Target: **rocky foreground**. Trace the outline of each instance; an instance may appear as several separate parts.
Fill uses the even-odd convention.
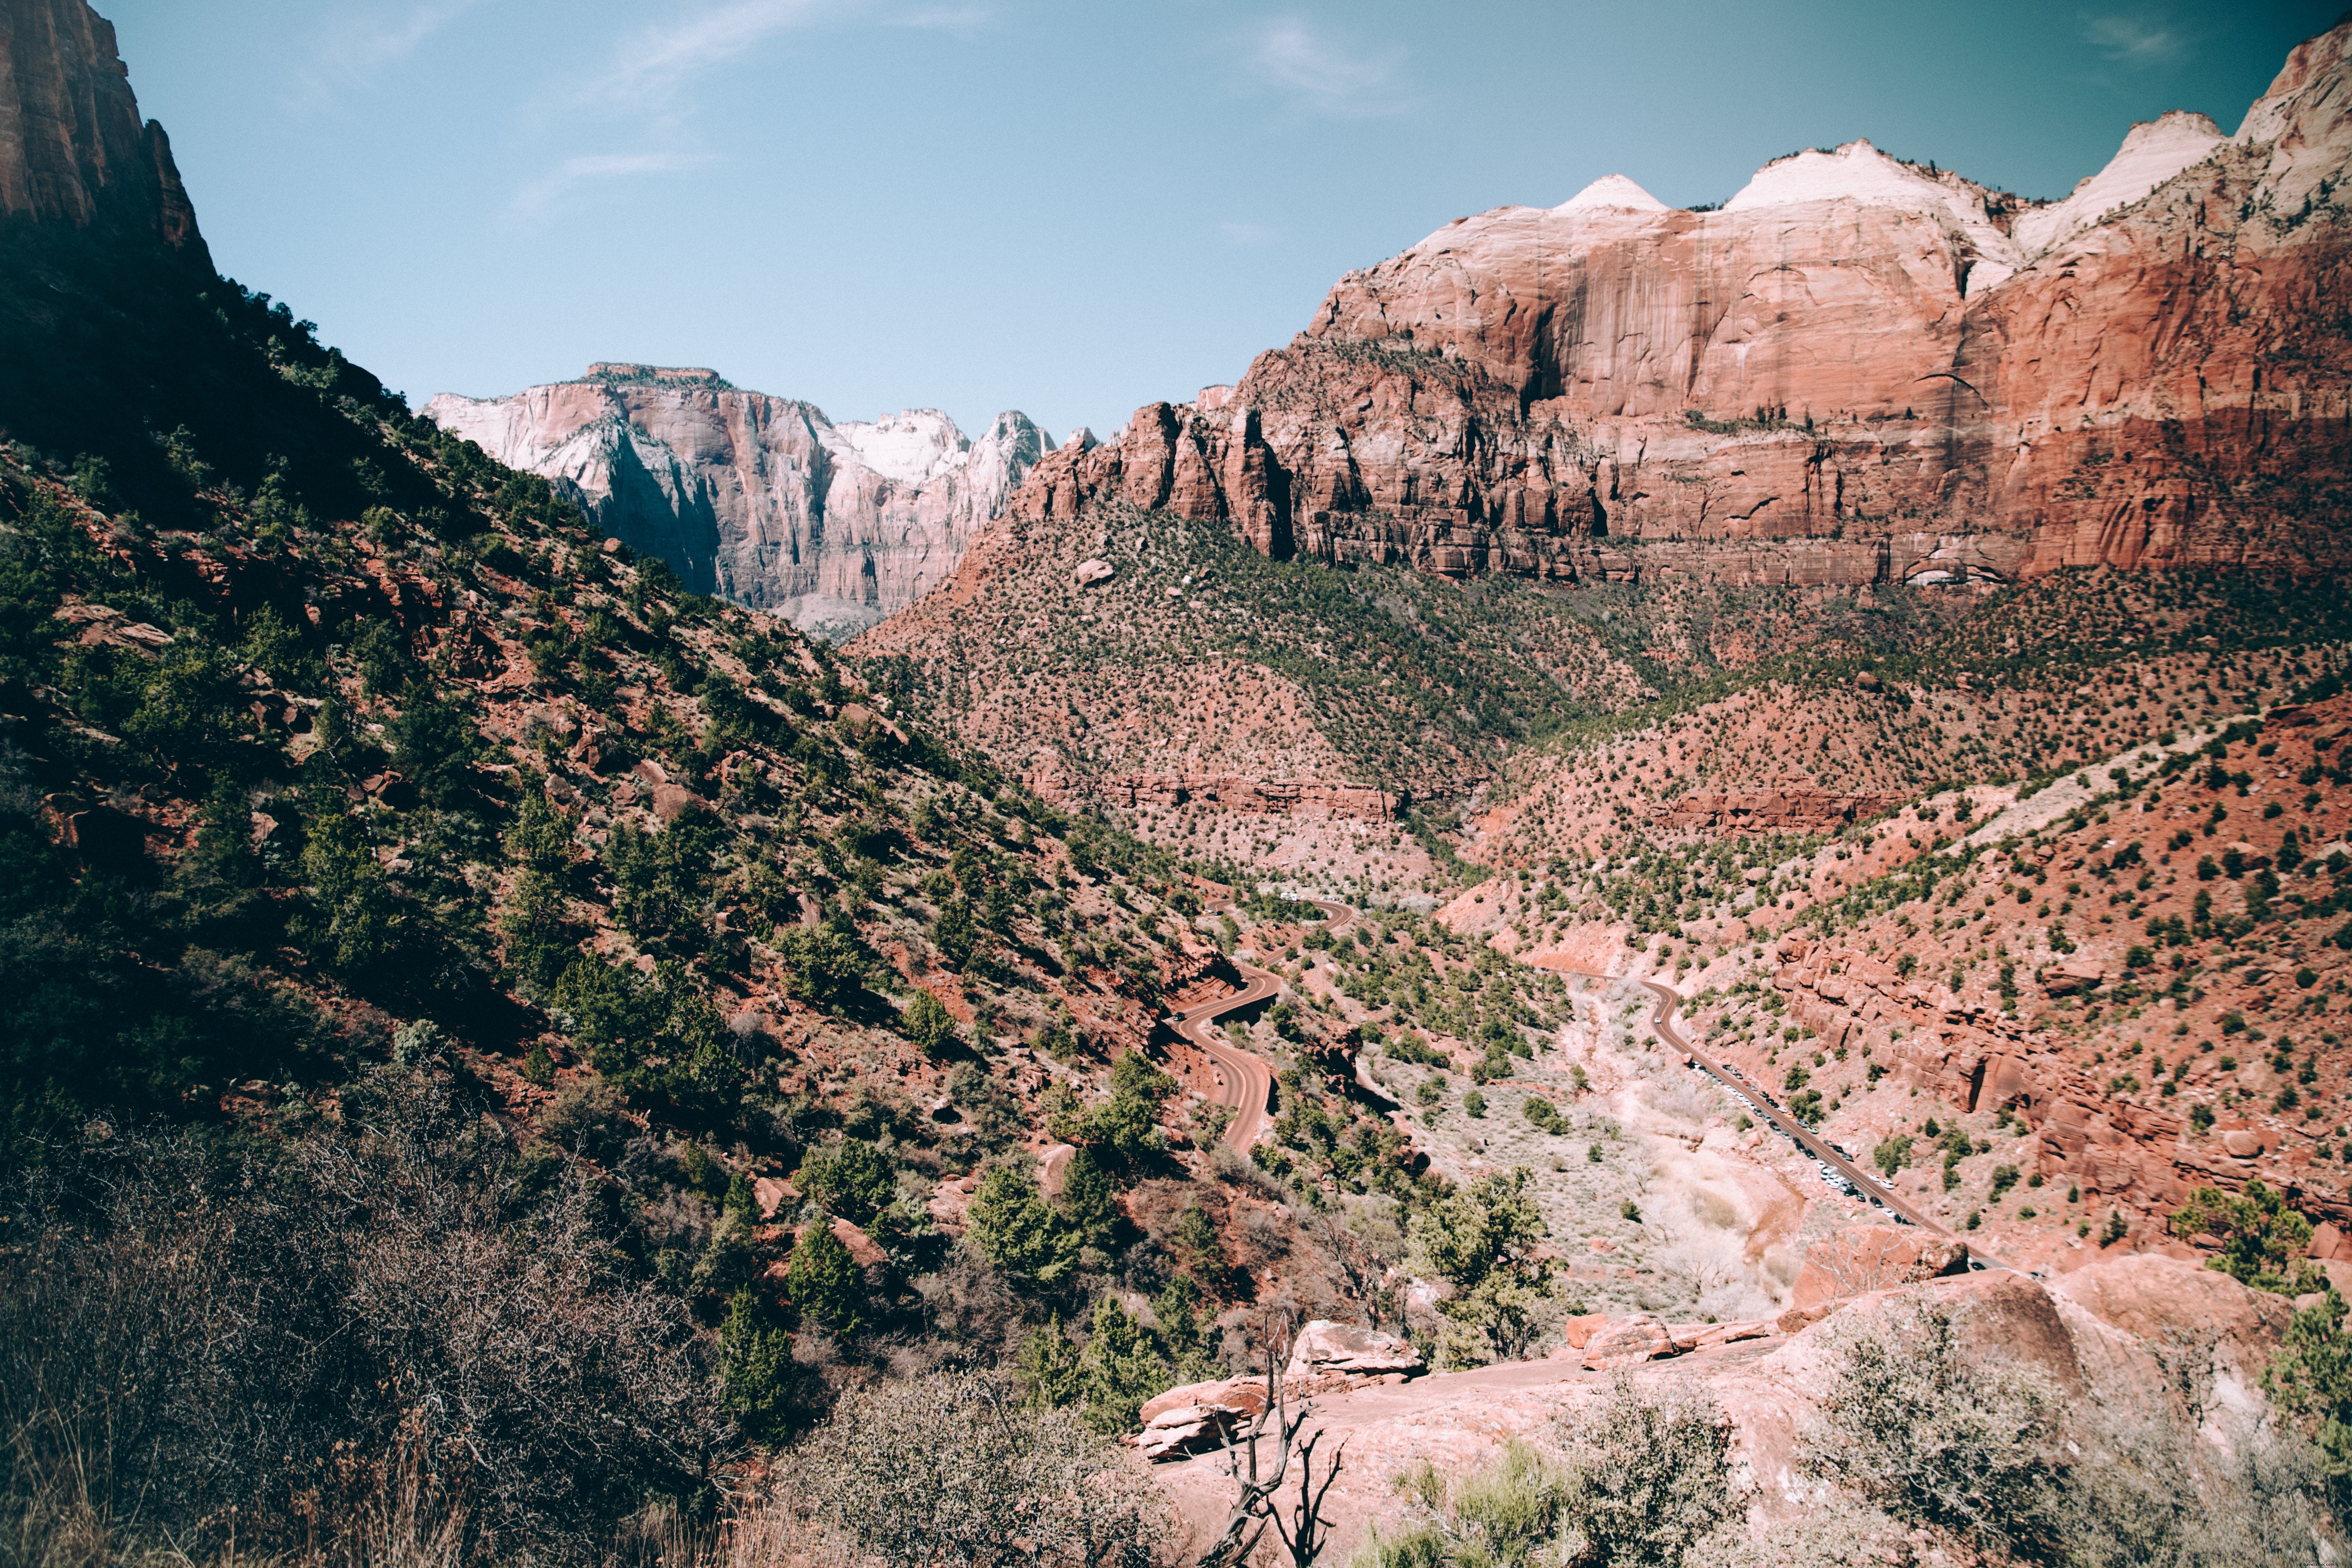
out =
[[[1392,1537],[1414,1516],[1415,1496],[1396,1483],[1424,1462],[1451,1478],[1471,1477],[1500,1458],[1514,1441],[1560,1449],[1628,1374],[1646,1393],[1712,1399],[1733,1423],[1733,1479],[1756,1522],[1793,1519],[1822,1502],[1799,1474],[1799,1445],[1822,1422],[1820,1405],[1839,1346],[1862,1327],[1901,1328],[1920,1307],[1953,1313],[1966,1358],[1990,1367],[2022,1368],[2046,1377],[2071,1405],[2160,1418],[2200,1433],[2218,1460],[2248,1437],[2242,1425],[2263,1411],[2263,1378],[2287,1327],[2291,1304],[2186,1261],[2145,1256],[2109,1258],[2054,1281],[1995,1269],[1842,1294],[1770,1323],[1670,1328],[1638,1321],[1593,1325],[1584,1345],[1569,1344],[1545,1359],[1406,1379],[1381,1372],[1309,1395],[1326,1454],[1344,1444],[1345,1464],[1326,1505],[1341,1555],[1378,1530]],[[1197,1540],[1214,1536],[1232,1495],[1225,1452],[1213,1450],[1158,1467]],[[1228,1396],[1247,1414],[1264,1403],[1262,1382],[1255,1394]],[[1297,1379],[1300,1393],[1332,1379]]]

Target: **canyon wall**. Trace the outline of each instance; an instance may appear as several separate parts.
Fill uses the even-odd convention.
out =
[[[210,262],[161,125],[142,121],[111,25],[79,0],[11,0],[0,12],[0,235],[36,226],[106,231],[106,236],[160,245],[208,273]]]
[[[2341,192],[2352,147],[2346,25],[2299,47],[2232,138],[2200,116],[2178,112],[2134,128],[2113,161],[2061,203],[2036,204],[1854,143],[1774,161],[1718,211],[1670,210],[1619,175],[1554,208],[1506,207],[1454,222],[1399,257],[1340,279],[1303,333],[1189,405],[1149,405],[1114,441],[1048,455],[1013,503],[1031,519],[1115,501],[1223,521],[1268,555],[1407,563],[1438,573],[1815,584],[2006,580],[2095,563],[2318,571],[2352,564],[2346,485],[2352,433],[2352,222]]]
[[[669,563],[691,586],[781,615],[812,635],[842,638],[879,621],[949,579],[974,531],[998,514],[1049,444],[1042,431],[1019,412],[1003,413],[978,438],[966,438],[950,419],[932,410],[910,410],[874,423],[832,423],[814,405],[735,389],[710,371],[598,363],[581,380],[531,387],[510,396],[478,399],[442,394],[425,411],[445,428],[477,442],[495,459],[553,479],[609,534]]]

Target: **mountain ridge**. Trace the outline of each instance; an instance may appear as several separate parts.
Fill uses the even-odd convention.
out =
[[[611,535],[668,562],[692,587],[782,616],[799,628],[833,639],[851,635],[902,608],[950,574],[974,532],[991,521],[1050,444],[1044,432],[1015,410],[1000,414],[986,431],[969,438],[939,410],[909,409],[874,422],[834,422],[812,403],[738,389],[709,369],[597,363],[578,381],[540,384],[509,395],[477,399],[442,393],[426,404],[425,415],[508,464],[552,480]]]
[[[1393,258],[1342,277],[1292,344],[1259,354],[1241,381],[1190,405],[1146,405],[1114,441],[1042,460],[1013,502],[1019,515],[1066,513],[1105,498],[1226,523],[1264,553],[1569,581],[1679,575],[1738,583],[1885,584],[1936,572],[2005,582],[2087,563],[2334,571],[2348,560],[2344,462],[2352,354],[2337,324],[2352,316],[2343,187],[2352,139],[2345,52],[2349,24],[2300,45],[2233,138],[2213,141],[2188,116],[2136,126],[2113,161],[2067,201],[2042,206],[1885,157],[1864,142],[1776,160],[1720,211],[1644,208],[1632,196],[1553,209],[1506,207],[1454,222]],[[2085,225],[2076,197],[2114,204]]]

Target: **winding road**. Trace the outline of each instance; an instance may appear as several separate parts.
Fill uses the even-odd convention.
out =
[[[1682,998],[1673,988],[1654,980],[1639,982],[1657,998],[1651,1023],[1661,1041],[1750,1106],[1757,1115],[1803,1150],[1843,1176],[1859,1193],[1915,1225],[1940,1236],[1952,1236],[1942,1225],[1881,1184],[1791,1116],[1784,1115],[1760,1090],[1700,1052],[1675,1026],[1675,1016]]]
[[[1213,1026],[1226,1016],[1266,1001],[1277,994],[1283,981],[1276,975],[1237,961],[1235,965],[1246,983],[1242,992],[1180,1010],[1169,1020],[1178,1035],[1204,1050],[1218,1067],[1219,1081],[1213,1102],[1234,1108],[1237,1113],[1223,1133],[1224,1142],[1245,1153],[1265,1126],[1273,1084],[1272,1068],[1264,1059],[1234,1045]],[[1324,913],[1323,931],[1335,935],[1349,927],[1358,912],[1344,904],[1317,900],[1310,901]]]

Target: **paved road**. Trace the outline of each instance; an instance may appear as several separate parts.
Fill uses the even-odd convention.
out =
[[[1213,1025],[1227,1015],[1271,999],[1280,991],[1281,980],[1269,973],[1235,961],[1246,984],[1242,992],[1179,1011],[1171,1021],[1177,1034],[1202,1047],[1218,1066],[1219,1083],[1213,1102],[1235,1108],[1236,1115],[1224,1133],[1224,1142],[1238,1151],[1246,1152],[1263,1128],[1272,1094],[1273,1072],[1266,1061],[1233,1045]],[[1341,903],[1309,900],[1325,914],[1324,931],[1335,935],[1349,929],[1358,911]],[[1230,909],[1229,903],[1210,908]]]
[[[1807,1152],[1843,1175],[1860,1193],[1935,1235],[1953,1237],[1948,1229],[1898,1194],[1879,1184],[1876,1180],[1790,1115],[1783,1114],[1758,1086],[1749,1085],[1699,1051],[1675,1026],[1674,1020],[1682,997],[1670,987],[1656,981],[1641,982],[1657,999],[1651,1021],[1654,1030],[1670,1049],[1681,1053],[1701,1070],[1749,1103],[1759,1117]]]
[[[1244,991],[1179,1011],[1171,1021],[1177,1033],[1202,1048],[1217,1065],[1220,1079],[1214,1102],[1234,1108],[1237,1113],[1223,1133],[1226,1143],[1245,1152],[1263,1127],[1272,1090],[1272,1070],[1265,1060],[1234,1046],[1213,1025],[1226,1015],[1273,998],[1280,988],[1278,978],[1250,964],[1235,963],[1246,983]]]

